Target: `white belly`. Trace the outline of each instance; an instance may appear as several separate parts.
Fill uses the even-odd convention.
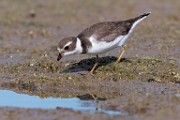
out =
[[[128,35],[124,36],[120,36],[113,41],[111,42],[100,41],[100,42],[95,39],[96,38],[90,37],[90,40],[92,44],[92,47],[88,48],[88,54],[99,54],[104,53],[116,48],[117,47],[122,46],[128,37]]]

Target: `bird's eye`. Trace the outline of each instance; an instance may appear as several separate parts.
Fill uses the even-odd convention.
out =
[[[63,49],[66,50],[70,49],[69,48],[69,46],[67,46]]]

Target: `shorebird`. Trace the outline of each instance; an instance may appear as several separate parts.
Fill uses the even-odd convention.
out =
[[[107,52],[118,47],[122,48],[122,51],[116,62],[117,63],[119,63],[126,50],[126,46],[125,43],[129,36],[137,25],[139,23],[143,20],[148,16],[150,15],[150,12],[148,12],[131,19],[120,21],[114,21],[97,23],[90,26],[83,30],[80,34],[75,37],[68,37],[61,40],[58,45],[57,49],[59,52],[59,56],[58,54],[57,61],[58,61],[64,56],[76,54],[91,54],[96,55],[96,62],[92,68],[90,72],[90,74],[93,74],[95,69],[96,69],[99,64],[99,54]]]

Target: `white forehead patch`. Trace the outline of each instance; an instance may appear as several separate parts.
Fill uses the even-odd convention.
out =
[[[62,52],[62,48],[61,50],[58,46],[57,49],[59,52]]]
[[[70,41],[66,43],[64,47],[68,46],[72,44],[72,41]]]

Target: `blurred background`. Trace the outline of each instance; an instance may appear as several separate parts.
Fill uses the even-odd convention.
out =
[[[9,53],[21,52],[22,53],[33,53],[32,55],[38,54],[42,54],[42,52],[50,52],[50,50],[54,50],[55,53],[57,43],[64,37],[76,35],[89,25],[99,22],[105,21],[109,21],[122,20],[135,17],[146,12],[152,12],[151,16],[140,24],[137,28],[133,33],[128,42],[129,50],[130,51],[126,53],[125,57],[134,56],[151,56],[172,57],[179,58],[180,44],[179,40],[180,38],[180,18],[179,14],[180,8],[180,0],[158,0],[154,1],[134,0],[104,0],[102,1],[92,0],[28,0],[0,0],[0,45],[1,47],[0,54]],[[111,53],[117,55],[119,51],[116,50]]]
[[[134,118],[138,120],[150,119],[175,120],[180,119],[180,101],[180,78],[179,70],[180,48],[180,0],[0,0],[0,89],[7,89],[22,93],[33,95],[37,95],[42,98],[47,97],[77,97],[81,95],[88,95],[92,93],[96,95],[100,98],[107,99],[106,101],[99,101],[97,107],[121,111],[127,113],[119,117],[126,119]],[[114,63],[99,67],[95,76],[88,75],[88,66],[91,67],[89,60],[92,56],[84,55],[78,55],[65,57],[59,62],[56,61],[58,53],[57,48],[58,42],[63,38],[69,36],[76,36],[85,28],[95,23],[106,21],[110,21],[123,20],[135,17],[145,12],[151,12],[150,16],[139,24],[131,35],[127,43],[128,49],[124,56],[125,61],[117,65],[115,72],[111,68]],[[22,119],[26,118],[31,120],[35,118],[48,119],[57,119],[61,118],[68,119],[92,119],[92,120],[105,118],[109,120],[115,118],[119,120],[118,116],[109,116],[102,113],[88,114],[67,109],[58,108],[53,110],[42,110],[10,108],[0,108],[0,119],[12,120],[12,118],[17,119]],[[101,56],[119,56],[119,48],[117,48]],[[71,73],[67,73],[74,68],[77,72]],[[73,66],[72,69],[68,66]],[[81,66],[83,69],[81,72]]]

